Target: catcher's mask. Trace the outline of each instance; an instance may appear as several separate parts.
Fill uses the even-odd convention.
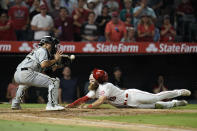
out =
[[[54,37],[50,36],[45,36],[39,41],[41,42],[37,45],[41,46],[45,44],[46,43],[51,44],[52,48],[51,47],[51,52],[49,53],[54,54],[55,54],[57,50],[57,47],[59,43],[59,40]]]
[[[106,72],[103,70],[98,69],[94,69],[93,72],[93,76],[98,82],[99,83],[101,84],[108,81],[108,76],[107,72]]]

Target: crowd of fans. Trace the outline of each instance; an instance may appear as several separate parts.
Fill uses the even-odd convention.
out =
[[[195,10],[196,0],[0,0],[0,40],[11,40],[26,41],[39,40],[46,35],[53,35],[64,41],[112,41],[116,42],[119,41],[125,42],[158,41],[164,42],[185,41],[193,42],[197,40],[196,12]]]

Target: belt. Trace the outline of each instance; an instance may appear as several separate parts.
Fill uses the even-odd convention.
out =
[[[28,68],[21,68],[21,71],[28,70]]]
[[[125,96],[126,98],[124,101],[124,105],[127,105],[128,94],[127,92]]]

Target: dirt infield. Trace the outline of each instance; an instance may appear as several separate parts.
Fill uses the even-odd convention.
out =
[[[182,113],[197,113],[197,110],[167,110],[139,109],[66,109],[63,111],[46,111],[43,109],[34,108],[30,109],[29,108],[21,110],[13,110],[4,108],[5,109],[1,108],[3,109],[0,109],[0,119],[9,120],[13,120],[26,121],[44,123],[49,123],[67,125],[72,125],[89,126],[102,127],[115,128],[119,128],[128,130],[145,131],[143,130],[150,131],[193,131],[197,129],[187,128],[179,128],[163,126],[159,126],[147,124],[134,124],[119,122],[106,121],[96,120],[88,120],[80,118],[80,117],[87,116],[125,116],[129,115],[146,114],[153,114]]]

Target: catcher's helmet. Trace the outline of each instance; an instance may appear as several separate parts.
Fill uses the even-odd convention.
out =
[[[57,49],[57,45],[59,44],[59,40],[54,37],[50,36],[44,36],[40,41],[39,46],[41,46],[45,44],[46,43],[51,44],[52,48],[51,54],[52,52],[52,54],[56,53]]]
[[[101,84],[108,81],[108,76],[107,72],[106,72],[103,70],[98,69],[94,69],[93,72],[93,76],[98,82],[99,83]]]
[[[48,43],[52,45],[56,45],[59,44],[59,40],[54,37],[50,36],[44,36],[40,41],[39,45],[41,46],[46,43]]]

